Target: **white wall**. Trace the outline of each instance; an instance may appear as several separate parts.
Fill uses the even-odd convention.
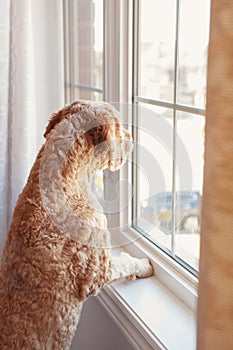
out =
[[[120,332],[109,316],[108,316],[99,303],[97,297],[91,297],[85,302],[83,310],[80,321],[78,325],[77,331],[70,350],[133,350],[125,338]]]

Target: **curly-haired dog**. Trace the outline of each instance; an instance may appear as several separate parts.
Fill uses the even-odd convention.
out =
[[[106,103],[96,103],[85,101],[77,101],[53,115],[45,131],[46,142],[42,147],[31,170],[27,183],[17,202],[3,252],[0,277],[0,349],[28,350],[39,349],[69,349],[79,318],[83,302],[88,296],[96,294],[105,284],[122,277],[147,277],[152,275],[152,268],[147,259],[139,259],[126,255],[111,258],[110,245],[110,235],[107,229],[107,221],[89,190],[91,177],[97,169],[108,168],[113,171],[120,167],[131,148],[131,141],[129,133],[121,127],[115,109]]]

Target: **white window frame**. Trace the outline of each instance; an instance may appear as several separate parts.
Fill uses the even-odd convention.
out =
[[[109,102],[132,103],[132,81],[133,77],[132,60],[132,40],[137,38],[132,38],[133,32],[133,0],[105,0],[104,4],[105,38],[105,77],[104,94],[105,100]],[[198,282],[198,278],[191,273],[164,252],[149,241],[133,228],[131,226],[131,222],[132,204],[130,200],[131,196],[130,190],[127,194],[124,189],[120,188],[120,199],[126,199],[129,204],[127,213],[120,213],[114,217],[109,218],[109,225],[115,227],[127,227],[127,229],[120,232],[116,239],[122,251],[122,247],[128,252],[135,256],[142,257],[148,257],[153,264],[155,270],[156,280],[160,283],[179,300],[181,300],[183,307],[187,308],[191,311],[194,318],[196,313]],[[99,300],[116,323],[120,325],[120,329],[128,338],[131,333],[131,342],[136,349],[150,349],[151,344],[155,350],[166,348],[155,335],[156,330],[151,329],[145,324],[147,320],[142,321],[141,315],[132,310],[130,297],[126,296],[118,284],[106,287],[104,292],[100,293]],[[126,167],[122,168],[120,172],[114,173],[107,171],[105,174],[105,191],[107,196],[111,195],[112,187],[121,182],[121,180],[126,179],[130,182],[132,178],[132,158]],[[132,115],[121,115],[121,122],[132,125]],[[124,327],[119,321],[123,316],[125,320]],[[110,307],[109,300],[113,301],[113,306]],[[132,284],[132,297],[134,292],[134,288]],[[138,345],[134,344],[136,338]]]
[[[173,116],[173,147],[172,154],[173,158],[172,171],[172,212],[175,213],[176,201],[176,190],[177,178],[176,173],[177,161],[176,154],[178,134],[177,133],[177,112],[185,112],[199,116],[205,116],[206,110],[202,108],[179,103],[177,100],[178,82],[178,74],[179,64],[178,60],[179,54],[179,33],[181,5],[180,0],[176,0],[175,38],[174,57],[174,72],[173,95],[170,101],[165,101],[159,98],[155,99],[145,97],[140,95],[138,91],[138,81],[139,77],[138,66],[139,52],[133,58],[134,65],[133,72],[133,88],[132,95],[133,103],[143,103],[149,106],[169,108]],[[197,275],[196,269],[187,263],[181,258],[177,257],[175,253],[176,243],[176,232],[175,215],[172,215],[171,244],[168,254],[169,255],[181,265],[186,268],[195,275]],[[135,23],[134,26],[134,39],[133,39],[135,47],[133,51],[138,51],[139,47],[140,13],[140,6],[143,0],[134,0],[134,4],[133,15]],[[138,214],[138,203],[134,200],[132,212],[134,222]],[[137,182],[137,167],[136,165],[134,170],[133,170],[135,182]],[[131,161],[135,164],[138,164],[137,158],[137,154],[135,154],[135,159]],[[137,187],[134,193],[139,191],[138,184],[135,183],[134,186]],[[137,230],[144,234],[143,229],[136,227]],[[158,245],[162,250],[166,251],[166,248],[164,248],[158,243]],[[136,125],[135,132],[136,134],[138,130],[138,125]],[[132,122],[133,125],[137,112],[135,112],[134,120]],[[157,243],[153,242],[155,246]],[[133,196],[137,198],[137,196]]]
[[[109,102],[132,103],[131,97],[132,95],[132,69],[130,69],[132,60],[132,41],[133,1],[117,0],[107,0],[105,3],[105,46],[109,47],[108,43],[110,43],[111,51],[106,50],[105,55],[105,61],[106,67],[104,91],[108,91],[108,94],[105,93],[105,100]],[[120,213],[114,219],[110,217],[110,226],[129,227],[119,235],[123,240],[117,240],[119,244],[123,243],[124,249],[139,256],[148,256],[154,263],[157,278],[181,299],[189,307],[194,311],[196,307],[197,295],[198,279],[179,264],[136,231],[131,225],[132,202],[130,201],[131,193],[126,193],[124,189],[120,189],[120,199],[127,197],[127,203],[130,203],[127,213]],[[131,165],[133,160],[131,158],[127,165],[121,171],[116,173],[108,172],[105,177],[106,194],[111,193],[112,186],[127,178],[130,183],[132,176],[132,172]],[[121,115],[125,124],[132,125],[132,116]],[[127,241],[132,243],[126,245]],[[111,20],[115,17],[115,21]],[[119,208],[121,207],[119,202]]]
[[[198,278],[192,274],[164,252],[149,241],[133,228],[131,226],[131,222],[132,204],[130,200],[131,196],[130,190],[127,194],[124,189],[120,188],[120,198],[117,205],[121,208],[120,201],[123,199],[130,203],[128,211],[123,214],[119,211],[116,215],[109,217],[109,226],[118,227],[128,227],[120,232],[112,232],[113,238],[117,243],[120,248],[116,250],[124,250],[135,256],[142,257],[148,257],[154,266],[155,274],[155,283],[161,284],[166,290],[171,297],[171,305],[174,304],[173,296],[176,304],[180,303],[179,307],[190,310],[190,317],[195,319],[197,300]],[[132,67],[133,57],[132,40],[136,40],[133,36],[133,0],[104,0],[104,84],[103,88],[104,100],[111,103],[132,103],[132,89],[133,71]],[[106,311],[129,340],[135,349],[166,349],[166,347],[155,334],[156,330],[150,329],[141,315],[132,309],[130,297],[126,296],[121,286],[117,283],[110,286],[106,286],[104,291],[99,294],[98,299]],[[105,171],[104,178],[106,198],[111,200],[112,188],[123,179],[128,179],[130,183],[132,176],[132,158],[127,165],[118,172]],[[127,114],[121,115],[121,121],[128,125],[132,125],[132,115]],[[132,284],[131,288],[133,297],[135,287]],[[145,283],[145,287],[148,282],[141,280],[139,284]],[[163,303],[162,296],[160,300],[155,302]],[[169,308],[170,304],[163,307]],[[70,50],[66,46],[64,50]],[[122,320],[124,320],[124,324],[122,327]],[[153,282],[150,287],[153,288]]]

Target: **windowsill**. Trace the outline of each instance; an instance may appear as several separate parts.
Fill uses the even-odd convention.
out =
[[[138,279],[132,282],[128,281],[117,281],[106,287],[100,294],[98,298],[105,310],[110,316],[128,340],[134,349],[141,350],[161,349],[178,350],[192,350],[196,349],[196,325],[195,302],[186,302],[197,298],[195,290],[183,280],[181,284],[180,276],[176,275],[168,268],[164,268],[163,264],[160,265],[155,253],[153,261],[156,277],[145,279]],[[128,252],[134,255],[138,256],[143,255],[137,252],[137,245],[134,241],[134,243],[126,247]],[[142,242],[138,246],[143,249],[141,251],[152,260],[150,255],[145,253]],[[174,291],[170,287],[170,279],[173,279]],[[167,275],[163,281],[163,273]],[[123,249],[117,249],[116,254]],[[182,285],[177,288],[176,283]],[[179,294],[182,288],[185,290]]]
[[[99,299],[107,312],[112,317],[114,322],[117,322],[120,329],[131,344],[133,339],[138,345],[138,349],[154,349],[189,350],[196,349],[196,327],[195,314],[189,309],[161,284],[157,279],[153,277],[148,279],[138,279],[132,282],[122,281],[115,282],[112,286],[106,287],[104,291],[99,295]],[[132,327],[136,330],[133,335]]]

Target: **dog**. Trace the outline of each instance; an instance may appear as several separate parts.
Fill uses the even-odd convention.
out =
[[[46,141],[39,152],[28,178],[27,184],[20,195],[16,204],[11,225],[8,232],[1,261],[0,280],[0,350],[15,350],[50,349],[59,350],[69,349],[78,323],[83,303],[90,295],[96,295],[101,288],[112,281],[121,278],[151,277],[154,269],[146,258],[139,259],[126,254],[115,257],[111,257],[110,234],[107,228],[107,219],[90,190],[91,179],[96,171],[108,168],[112,171],[119,169],[124,162],[126,155],[132,150],[132,140],[128,131],[121,126],[117,112],[110,104],[79,100],[52,115],[44,134]]]

